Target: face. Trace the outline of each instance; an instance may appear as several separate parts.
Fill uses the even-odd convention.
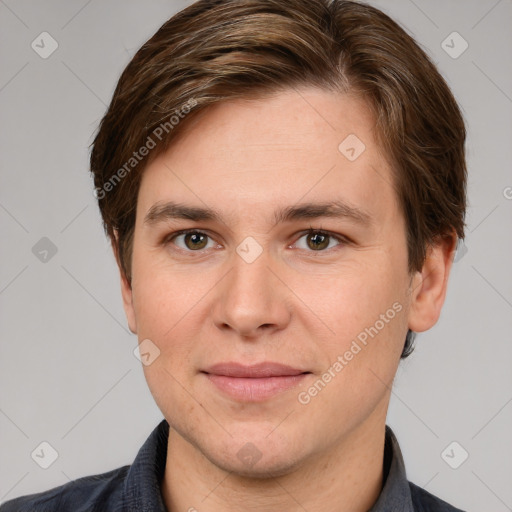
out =
[[[131,289],[123,279],[122,290],[129,326],[148,350],[145,378],[156,401],[175,434],[219,467],[242,474],[283,474],[310,460],[334,453],[348,435],[366,426],[384,424],[391,382],[396,372],[408,327],[421,331],[435,323],[444,291],[427,308],[420,273],[412,276],[407,271],[406,225],[391,184],[391,169],[376,143],[373,118],[363,99],[307,88],[300,91],[283,92],[262,100],[226,102],[210,108],[167,152],[160,155],[145,169],[139,193],[133,249]]]

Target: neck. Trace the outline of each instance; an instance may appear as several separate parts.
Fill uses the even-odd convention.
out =
[[[249,478],[221,469],[209,460],[195,447],[170,427],[165,474],[162,483],[162,494],[169,512],[187,511],[192,512],[273,511],[292,512],[338,510],[346,512],[363,512],[369,510],[378,498],[383,484],[383,464],[385,433],[385,417],[379,421],[369,421],[345,435],[329,453],[322,453],[301,461],[301,465],[284,475],[266,478]]]

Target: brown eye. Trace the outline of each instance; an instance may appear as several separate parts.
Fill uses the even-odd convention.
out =
[[[346,239],[340,235],[339,236],[326,232],[315,230],[310,230],[310,231],[302,235],[295,244],[297,248],[310,252],[330,252],[330,250],[347,243]]]
[[[329,244],[329,239],[330,239],[329,235],[318,233],[311,233],[307,235],[307,243],[309,247],[313,250],[321,250],[326,248]]]
[[[184,240],[185,244],[188,248],[192,250],[203,249],[207,244],[207,236],[200,233],[196,232],[194,233],[188,233],[184,235]]]
[[[176,233],[171,237],[168,238],[166,243],[175,245],[181,249],[191,252],[196,252],[206,248],[207,249],[211,248],[215,245],[212,239],[205,233],[194,230],[184,231]]]

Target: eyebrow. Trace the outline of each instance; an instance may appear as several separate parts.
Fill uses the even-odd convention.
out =
[[[274,212],[274,225],[284,222],[325,217],[334,218],[346,218],[366,227],[373,225],[373,218],[367,211],[338,200],[326,202],[306,203],[280,208]],[[224,223],[222,216],[216,209],[194,206],[170,201],[163,203],[156,203],[148,211],[144,219],[144,224],[153,225],[172,219],[181,219],[195,221],[215,221]]]

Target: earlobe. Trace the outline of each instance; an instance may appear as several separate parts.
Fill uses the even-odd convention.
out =
[[[134,305],[133,300],[133,295],[132,286],[124,272],[120,261],[117,244],[117,231],[114,230],[114,239],[111,241],[115,259],[119,270],[120,276],[121,290],[123,305],[129,328],[132,333],[137,334],[137,325]]]
[[[409,329],[416,332],[423,332],[434,326],[439,318],[446,295],[448,280],[452,265],[457,239],[455,232],[440,239],[428,247],[425,261],[421,271],[415,274],[410,287],[411,303],[409,313]]]

